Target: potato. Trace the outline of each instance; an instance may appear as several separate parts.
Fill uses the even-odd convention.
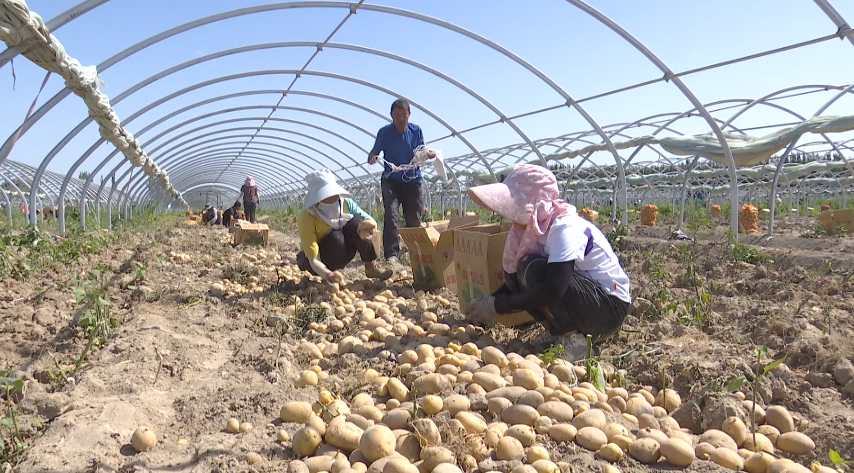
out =
[[[645,438],[632,442],[629,451],[630,455],[641,463],[648,464],[654,464],[661,458],[660,445],[655,439],[649,438]]]
[[[642,414],[653,414],[652,406],[645,398],[641,397],[630,397],[626,402],[626,407],[623,411],[636,417],[638,417]]]
[[[539,434],[548,434],[549,429],[552,425],[552,419],[546,416],[541,416],[536,420],[534,427],[535,432]]]
[[[409,390],[403,383],[400,379],[396,378],[390,378],[386,384],[388,391],[389,395],[400,402],[404,402],[408,398],[409,394]]]
[[[700,459],[707,460],[711,454],[717,447],[708,443],[704,442],[700,442],[694,447],[696,457]]]
[[[332,466],[335,461],[334,457],[327,455],[321,455],[323,454],[308,458],[303,461],[308,468],[310,473],[318,473],[331,470]]]
[[[484,419],[476,414],[466,411],[456,413],[455,419],[460,422],[467,433],[472,434],[479,434],[485,432],[487,428],[487,425]]]
[[[607,464],[603,466],[602,471],[604,473],[621,473],[619,469],[611,464]]]
[[[310,417],[314,415],[311,404],[307,402],[292,401],[287,403],[280,409],[280,419],[285,422],[291,422],[304,423]]]
[[[333,446],[337,447],[349,453],[361,447],[360,440],[365,431],[355,424],[348,422],[331,425],[328,429],[325,436],[326,442]]]
[[[435,423],[429,419],[419,419],[411,423],[413,430],[422,441],[422,445],[436,445],[442,442],[440,433]]]
[[[669,438],[675,438],[679,439],[692,446],[692,449],[695,444],[696,440],[694,436],[686,432],[679,430],[673,430],[667,433]]]
[[[589,450],[596,451],[603,447],[608,441],[607,437],[603,431],[596,427],[588,426],[579,429],[575,437],[575,441],[581,446]]]
[[[250,452],[245,455],[245,459],[248,464],[251,465],[260,464],[264,461],[263,457],[259,454],[255,452]]]
[[[765,451],[773,453],[774,449],[774,444],[767,437],[762,434],[758,433],[755,434],[755,446],[754,443],[754,435],[751,433],[749,433],[743,444],[743,448],[754,452],[759,451]]]
[[[526,463],[531,464],[539,460],[549,460],[550,457],[547,449],[542,446],[538,445],[533,445],[528,448],[526,455]]]
[[[647,429],[639,429],[636,433],[637,438],[652,438],[660,443],[665,441],[670,438],[665,434],[659,430]]]
[[[358,414],[351,414],[345,417],[345,421],[354,424],[363,430],[367,429],[375,423]]]
[[[766,414],[765,410],[760,406],[758,404],[756,405],[755,414],[753,414],[753,402],[750,400],[743,400],[742,404],[748,416],[754,415],[754,420],[757,424],[761,424],[765,423],[764,419]]]
[[[533,426],[536,421],[540,416],[540,413],[534,408],[528,405],[521,404],[517,404],[507,408],[502,411],[501,416],[502,420],[507,423],[513,425],[519,424]]]
[[[144,452],[156,446],[157,440],[155,433],[148,426],[139,426],[133,433],[131,439],[131,446],[138,452]]]
[[[488,400],[487,405],[487,411],[496,416],[500,416],[503,410],[513,405],[511,401],[505,398],[501,397],[495,397]]]
[[[303,462],[299,460],[293,460],[288,463],[287,469],[287,473],[310,473],[308,466]]]
[[[779,406],[769,406],[765,414],[765,423],[775,427],[781,434],[794,431],[795,430],[794,421],[791,415],[785,407]]]
[[[230,433],[238,433],[240,424],[238,420],[234,418],[230,418],[227,422],[226,427],[226,431]],[[309,408],[310,410],[310,405]]]
[[[732,438],[738,446],[742,446],[748,435],[748,431],[746,426],[740,418],[732,416],[724,420],[722,424],[722,430]]]
[[[404,459],[392,459],[385,463],[383,468],[382,473],[419,473],[419,468],[411,463],[411,462]]]
[[[304,370],[294,384],[295,387],[317,386],[318,382],[318,374],[313,371],[309,370]],[[322,359],[322,353],[320,357]]]
[[[252,424],[247,422],[245,422],[240,424],[238,428],[239,432],[243,433],[247,432],[253,428]]]
[[[757,433],[760,433],[764,435],[775,445],[780,434],[780,431],[775,427],[771,425],[761,425],[757,427]]]
[[[495,448],[497,459],[507,461],[514,460],[521,461],[524,457],[524,449],[522,444],[517,438],[506,436],[501,438]]]
[[[365,430],[358,440],[358,448],[363,454],[368,461],[372,463],[379,459],[387,456],[395,451],[396,443],[396,439],[393,432],[386,426],[381,424],[377,424]]]
[[[410,461],[413,462],[420,460],[421,445],[418,436],[410,432],[406,432],[397,437],[395,450]]]
[[[494,347],[489,346],[482,349],[481,354],[481,358],[485,363],[496,366],[500,368],[506,367],[509,363],[507,358],[504,353],[500,350]]]
[[[413,388],[417,393],[434,394],[441,393],[450,386],[450,383],[446,377],[437,373],[431,373],[422,376],[416,379],[413,384]]]
[[[728,448],[720,447],[710,453],[709,458],[711,461],[723,467],[736,471],[738,471],[742,469],[744,465],[744,460],[734,451]]]
[[[761,452],[754,453],[744,461],[744,469],[749,473],[766,473],[770,464],[774,462],[775,458],[767,453]]]
[[[556,422],[570,422],[573,418],[573,412],[569,405],[563,402],[557,401],[545,401],[535,408],[541,416],[546,416]]]
[[[553,462],[548,459],[539,459],[531,463],[531,468],[537,473],[561,473],[561,469]]]
[[[524,368],[519,368],[513,372],[512,381],[513,379],[513,385],[517,386],[521,386],[529,390],[533,390],[538,388],[544,386],[544,381],[542,375],[537,373],[533,370]]]
[[[582,413],[572,419],[572,423],[579,431],[586,427],[594,427],[599,430],[604,429],[607,422],[605,413],[600,410],[589,410]]]
[[[428,415],[435,415],[443,409],[444,405],[442,398],[438,396],[434,395],[427,395],[421,400],[420,404],[423,411]]]
[[[313,454],[319,446],[321,442],[321,434],[311,427],[303,427],[297,431],[294,435],[292,443],[292,449],[297,456],[303,457]]]
[[[782,473],[790,469],[795,469],[802,465],[800,465],[789,459],[781,458],[776,459],[769,464],[767,469],[767,473]]]
[[[681,404],[681,398],[678,393],[678,392],[672,389],[662,389],[655,395],[654,405],[662,407],[669,413],[675,411]]]
[[[478,372],[473,375],[472,382],[483,387],[486,392],[490,392],[505,387],[508,383],[508,381],[500,376],[482,372]]]
[[[523,425],[513,425],[506,430],[504,434],[506,436],[510,436],[515,438],[521,442],[523,446],[527,447],[533,444],[536,434],[531,426]]]
[[[722,431],[714,429],[710,429],[700,435],[699,439],[699,443],[708,443],[717,448],[720,447],[728,448],[734,452],[738,449],[738,446],[732,437],[731,437]]]
[[[281,430],[281,429],[277,431],[277,440],[282,443],[287,442],[290,438],[289,434],[284,430]]]
[[[422,449],[421,456],[423,462],[423,467],[428,471],[432,471],[437,465],[445,463],[456,464],[456,458],[453,452],[445,447],[433,446],[429,446]]]
[[[602,446],[597,452],[598,456],[604,460],[611,462],[617,462],[621,460],[624,454],[623,450],[617,444],[609,443]]]
[[[633,439],[627,435],[616,435],[609,439],[611,443],[618,445],[624,452],[629,450],[630,447],[633,442]]]
[[[671,438],[660,443],[660,452],[665,458],[668,463],[679,468],[684,468],[691,465],[695,457],[695,453],[693,447],[689,444],[677,438]]]
[[[777,440],[777,447],[784,452],[794,454],[806,454],[815,449],[815,445],[814,441],[804,434],[800,432],[791,432],[781,433]]]
[[[519,398],[518,403],[530,406],[537,409],[539,405],[545,401],[545,396],[540,392],[535,390],[531,390],[526,392]]]
[[[570,442],[574,440],[577,434],[577,428],[570,424],[553,424],[549,429],[548,435],[557,442]]]
[[[660,425],[657,419],[653,415],[649,414],[641,414],[638,418],[638,427],[641,429],[651,429],[660,430]]]
[[[354,397],[350,404],[352,409],[357,409],[365,405],[374,406],[374,401],[370,394],[364,393],[357,393]]]
[[[449,463],[440,463],[434,467],[431,471],[431,473],[462,473],[462,471],[457,465]]]

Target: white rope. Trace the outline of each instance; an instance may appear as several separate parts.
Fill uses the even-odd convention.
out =
[[[410,163],[398,165],[387,161],[378,157],[377,160],[387,166],[393,172],[402,172],[405,176],[405,172],[408,171],[421,168],[426,162],[432,159],[435,172],[443,181],[447,181],[447,177],[441,150],[436,149],[426,145],[421,145],[413,151],[414,155]]]
[[[142,167],[145,174],[157,180],[162,188],[188,208],[188,204],[170,182],[166,172],[161,169],[147,156],[134,136],[122,126],[119,118],[111,106],[108,97],[98,89],[105,84],[99,77],[95,66],[83,66],[75,59],[67,55],[63,46],[46,28],[41,17],[30,10],[24,0],[0,0],[0,38],[10,47],[21,46],[25,56],[37,65],[47,70],[58,74],[64,78],[66,86],[75,94],[81,97],[89,110],[89,115],[98,125],[100,135],[115,146],[133,166]]]

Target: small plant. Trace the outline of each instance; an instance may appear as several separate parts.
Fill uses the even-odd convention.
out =
[[[842,458],[840,454],[833,449],[829,449],[828,454],[829,459],[836,469],[845,473],[854,473],[854,468],[850,467],[850,461]]]
[[[101,346],[106,342],[112,331],[117,325],[117,319],[112,315],[106,289],[105,270],[104,266],[97,266],[89,272],[86,279],[81,282],[80,286],[73,291],[76,302],[80,307],[76,314],[76,323],[82,329],[83,335],[87,340],[86,346],[75,364],[75,370],[79,367],[93,347]]]
[[[670,275],[662,268],[660,254],[649,251],[645,251],[643,254],[647,264],[647,268],[652,284],[655,289],[649,298],[652,305],[653,310],[651,315],[656,318],[660,318],[666,314],[676,310],[679,304],[673,298],[667,285],[670,280]]]
[[[251,276],[258,276],[260,273],[257,267],[251,267],[247,265],[238,263],[239,264],[230,264],[223,266],[222,271],[223,275],[223,279],[227,279],[234,283],[243,284],[249,284]]]
[[[729,259],[733,262],[743,262],[755,265],[765,263],[771,260],[770,255],[766,254],[751,246],[735,241],[730,230],[728,233],[729,245]]]
[[[558,344],[556,345],[552,345],[544,351],[538,357],[545,365],[549,365],[554,359],[564,359],[564,349],[563,345]]]
[[[585,358],[586,380],[592,384],[598,390],[604,392],[606,387],[605,382],[605,373],[598,359],[596,359],[593,353],[593,347],[592,338],[589,334],[586,336],[587,340],[587,354]]]
[[[613,250],[618,257],[620,257],[622,252],[625,238],[628,236],[628,229],[620,223],[617,223],[606,235],[607,238]]]
[[[752,411],[750,417],[753,440],[753,444],[756,445],[756,424],[755,420],[756,412],[756,397],[763,378],[771,369],[781,364],[785,361],[785,357],[778,359],[764,365],[762,360],[767,354],[767,348],[763,346],[759,346],[754,349],[755,362],[754,367],[754,380],[751,386]],[[744,375],[739,375],[731,380],[725,388],[726,392],[735,392],[748,382]]]
[[[800,238],[810,239],[831,238],[841,238],[847,236],[846,227],[843,225],[825,228],[821,224],[815,223],[808,228],[805,232],[799,235]]]
[[[24,454],[31,445],[35,437],[27,437],[21,430],[18,423],[18,408],[14,400],[22,392],[24,383],[21,379],[7,377],[8,371],[0,371],[0,390],[5,400],[4,409],[0,417],[0,463],[7,463],[14,466],[22,459]],[[35,419],[36,427],[42,427]]]

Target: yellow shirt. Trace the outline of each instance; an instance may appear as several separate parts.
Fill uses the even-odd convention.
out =
[[[329,225],[320,218],[304,210],[298,215],[297,222],[299,233],[301,249],[309,260],[318,257],[319,253],[318,241],[329,232]],[[365,220],[369,219],[374,220],[350,198],[343,198],[343,212]]]

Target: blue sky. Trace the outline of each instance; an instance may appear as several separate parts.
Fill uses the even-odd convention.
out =
[[[517,1],[509,0],[385,0],[373,2],[437,17],[485,37],[528,61],[577,100],[662,76],[659,70],[620,37],[567,2],[560,0]],[[831,34],[837,29],[813,2],[804,0],[632,1],[627,0],[590,0],[590,4],[620,24],[676,72],[683,71]],[[451,31],[395,15],[363,10],[347,21],[331,41],[387,51],[430,66],[467,85],[509,117],[561,104],[565,100],[533,74],[491,49]],[[112,98],[151,75],[185,61],[223,50],[257,43],[324,40],[348,13],[345,8],[297,8],[247,15],[207,25],[149,47],[101,73],[107,84],[102,91]],[[682,79],[702,102],[736,98],[753,99],[783,88],[805,84],[844,85],[854,81],[854,45],[838,39],[688,76]],[[254,4],[248,1],[113,0],[55,31],[69,54],[85,65],[96,64],[150,36],[193,19]],[[497,115],[472,97],[429,73],[382,57],[328,47],[317,55],[308,69],[369,81],[413,99],[459,131],[494,121]],[[256,51],[212,60],[175,74],[146,87],[114,106],[122,120],[163,96],[213,77],[250,71],[300,69],[316,49],[309,47],[288,47]],[[291,130],[278,135],[296,142],[286,143],[333,169],[339,167],[323,155],[333,157],[359,175],[350,158],[362,162],[373,141],[367,134],[326,116],[291,109],[276,111],[274,117],[311,123],[344,136],[359,146],[312,127],[283,121],[270,126]],[[582,103],[586,111],[601,125],[632,121],[654,114],[687,110],[691,104],[672,84],[660,83]],[[17,142],[10,158],[37,165],[61,138],[88,116],[82,100],[72,94]],[[14,62],[17,82],[13,91],[12,67],[0,67],[0,136],[4,141],[23,119],[45,73],[20,55]],[[256,89],[283,90],[294,80],[293,74],[271,74],[223,82],[180,96],[125,124],[133,134],[168,113],[206,98]],[[294,90],[333,95],[362,104],[387,116],[393,96],[359,84],[306,74],[295,81]],[[517,125],[533,140],[592,128],[576,111],[564,108],[516,120]],[[368,112],[330,100],[290,94],[281,105],[323,112],[374,132],[386,122]],[[176,116],[138,138],[143,142],[171,126],[199,115],[233,107],[274,105],[281,94],[260,94],[218,101]],[[523,141],[507,124],[495,124],[464,134],[476,149],[489,149]],[[48,168],[62,173],[99,138],[96,127],[91,124],[59,153]],[[761,106],[737,119],[740,127],[772,125],[792,121],[785,113]],[[824,91],[778,102],[810,117],[832,94]],[[446,127],[416,108],[410,120],[422,126],[428,142],[451,133]],[[164,138],[180,136],[190,128],[227,119],[266,116],[269,110],[255,108],[204,119]],[[27,4],[47,20],[78,1],[32,0]],[[435,144],[448,157],[471,152],[458,138],[447,138]],[[63,88],[62,79],[53,74],[39,101],[40,105]],[[834,0],[834,6],[849,23],[854,22],[854,1]],[[825,114],[845,114],[854,110],[854,98],[842,98]],[[683,132],[702,133],[709,130],[699,118],[680,124]],[[90,170],[113,150],[103,145],[80,170]],[[258,125],[259,120],[214,126],[207,131]],[[309,140],[291,132],[314,136],[327,144]],[[156,162],[162,160],[162,150],[150,153]],[[716,115],[726,120],[729,111]]]

